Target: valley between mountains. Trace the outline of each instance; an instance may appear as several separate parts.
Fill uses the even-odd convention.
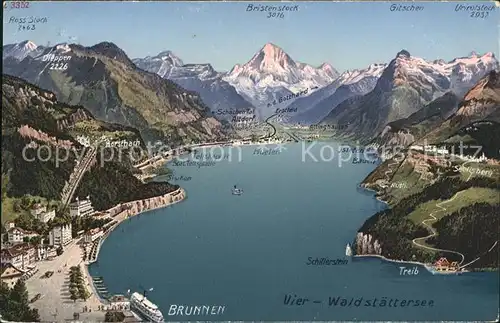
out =
[[[281,109],[280,126],[292,132],[297,128],[316,136],[318,131],[307,130],[310,125],[331,126],[329,137],[355,144],[372,145],[384,151],[382,163],[360,184],[364,187],[376,191],[377,197],[391,206],[369,218],[361,227],[355,242],[357,254],[376,254],[392,259],[430,262],[442,256],[457,260],[457,253],[464,256],[461,265],[472,261],[469,267],[475,269],[498,268],[498,235],[500,207],[500,70],[498,59],[491,53],[475,53],[446,62],[437,58],[431,62],[401,49],[390,62],[376,62],[362,69],[339,72],[328,62],[316,67],[294,60],[277,44],[267,43],[245,63],[237,64],[228,72],[218,72],[208,63],[185,63],[170,50],[154,56],[132,59],[114,43],[105,42],[89,47],[74,44],[61,44],[51,47],[38,46],[31,41],[3,46],[3,73],[6,80],[2,87],[3,112],[2,121],[2,157],[6,162],[2,169],[2,178],[9,175],[8,198],[18,198],[25,194],[54,199],[59,195],[72,169],[55,170],[53,166],[22,162],[17,151],[32,140],[48,143],[48,137],[64,140],[81,150],[75,140],[77,135],[106,132],[121,138],[136,138],[142,142],[160,141],[175,146],[242,139],[232,118],[236,114],[250,116],[250,122],[262,123]],[[83,196],[95,188],[103,191],[93,202],[97,209],[105,209],[115,203],[137,199],[136,192],[145,189],[148,196],[177,189],[171,184],[144,184],[134,178],[131,161],[114,161],[86,177],[78,195]],[[66,70],[53,70],[46,55],[68,56]],[[15,129],[29,126],[38,135],[27,138]],[[428,146],[445,148],[448,153],[430,155],[425,151]],[[105,178],[117,184],[116,188],[105,188]],[[26,178],[36,178],[26,187]],[[482,147],[478,155],[472,146]],[[218,110],[235,113],[218,114]]]

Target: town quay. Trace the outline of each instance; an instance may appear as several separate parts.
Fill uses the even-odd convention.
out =
[[[63,252],[58,256],[55,248],[43,245],[33,246],[27,243],[22,243],[24,237],[33,237],[34,233],[12,226],[9,230],[10,241],[14,244],[11,248],[2,250],[2,261],[10,264],[10,268],[2,273],[2,281],[12,288],[19,279],[24,280],[30,296],[40,295],[42,296],[31,305],[38,310],[42,322],[63,321],[74,319],[76,312],[80,320],[96,322],[103,321],[105,312],[114,308],[130,309],[128,300],[102,299],[98,294],[88,270],[87,266],[96,261],[101,246],[106,237],[121,223],[127,219],[144,212],[168,206],[181,201],[185,198],[186,194],[182,187],[165,195],[120,204],[105,211],[95,211],[90,200],[78,200],[70,204],[70,215],[78,217],[88,216],[101,219],[109,219],[109,223],[102,228],[97,228],[73,238],[71,234],[71,225],[57,227],[49,233],[50,242],[63,245]],[[79,267],[83,275],[84,286],[89,293],[87,299],[74,301],[68,297],[68,279],[72,267]],[[54,217],[54,212],[41,205],[35,205],[33,211],[40,219],[49,220]]]

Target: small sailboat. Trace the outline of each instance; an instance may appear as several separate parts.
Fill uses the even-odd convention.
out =
[[[235,195],[241,195],[243,194],[243,190],[239,188],[238,189],[236,185],[235,184],[232,190],[232,194]]]
[[[345,252],[346,256],[350,256],[348,257],[352,256],[352,250],[350,245],[349,242],[346,246],[346,250]]]

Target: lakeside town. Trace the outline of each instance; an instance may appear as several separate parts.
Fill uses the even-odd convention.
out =
[[[0,280],[9,288],[14,288],[19,280],[25,283],[30,298],[30,306],[36,308],[42,321],[76,320],[105,321],[105,313],[123,312],[125,316],[124,321],[131,320],[137,322],[141,318],[131,310],[128,298],[124,295],[107,295],[105,291],[96,289],[95,279],[90,276],[87,266],[96,261],[103,241],[120,223],[143,212],[168,206],[183,200],[186,195],[182,187],[174,191],[161,196],[119,204],[105,211],[95,211],[90,199],[77,199],[69,205],[69,210],[71,219],[70,223],[52,225],[46,239],[34,231],[29,231],[17,226],[13,220],[5,223],[7,232],[2,235],[1,261],[4,268]],[[56,210],[43,203],[34,203],[30,209],[31,216],[45,224],[51,223],[55,218]],[[75,231],[72,223],[82,218],[91,223],[91,229]],[[71,281],[72,277],[79,277],[76,284]]]
[[[124,221],[143,212],[168,206],[181,201],[186,198],[186,192],[180,187],[163,195],[122,203],[101,211],[94,209],[90,196],[83,198],[74,197],[77,189],[84,175],[95,163],[99,147],[119,147],[138,146],[138,141],[117,144],[115,140],[104,135],[93,138],[81,134],[75,138],[85,149],[83,154],[77,161],[61,193],[61,200],[50,201],[39,197],[26,195],[19,199],[11,199],[2,194],[3,204],[8,204],[8,212],[17,214],[13,219],[2,223],[1,243],[2,247],[1,256],[2,269],[1,276],[3,292],[9,293],[19,290],[25,290],[28,298],[23,306],[37,309],[36,315],[28,311],[27,320],[54,321],[80,320],[91,321],[112,321],[118,318],[121,321],[140,321],[142,316],[131,307],[131,295],[110,295],[100,277],[90,277],[88,266],[97,261],[102,243],[113,230]],[[253,137],[245,139],[185,145],[158,152],[134,165],[136,178],[146,183],[156,176],[161,176],[163,171],[169,171],[163,166],[168,162],[194,150],[209,147],[242,146],[277,144],[293,140],[292,136],[281,138],[271,136]]]
[[[5,269],[1,275],[1,279],[9,288],[13,288],[19,280],[24,282],[30,296],[31,306],[37,309],[42,320],[65,320],[76,319],[102,321],[106,313],[125,313],[124,321],[140,321],[139,316],[131,310],[130,302],[127,295],[109,295],[100,277],[91,277],[88,271],[88,265],[97,261],[101,245],[108,235],[122,222],[145,211],[163,207],[182,201],[187,195],[181,187],[176,190],[162,196],[119,204],[104,211],[96,211],[89,197],[83,199],[75,198],[68,206],[70,223],[54,223],[56,216],[55,206],[49,202],[29,201],[23,207],[29,206],[29,214],[40,223],[50,224],[50,230],[45,238],[34,230],[28,230],[18,225],[13,221],[9,221],[4,224],[6,231],[2,236],[2,246],[1,259]],[[158,171],[168,162],[193,150],[208,147],[243,146],[270,144],[278,144],[289,141],[299,141],[290,136],[287,140],[272,138],[256,140],[248,139],[181,146],[156,155],[135,165],[138,172],[134,175],[144,182],[159,175]],[[434,154],[434,158],[452,155],[447,149],[433,146],[411,146],[408,150]],[[487,158],[483,154],[479,157],[459,156],[462,160],[480,163],[497,163]],[[85,219],[90,224],[76,228],[73,224],[78,219]],[[92,146],[90,138],[80,137],[79,141],[88,147]],[[76,275],[80,277],[76,286],[71,279]],[[102,138],[93,144],[104,142]],[[77,172],[83,173],[84,169]]]

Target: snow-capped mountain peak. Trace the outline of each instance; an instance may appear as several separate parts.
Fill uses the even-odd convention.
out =
[[[184,66],[184,62],[170,50],[166,50],[168,51],[163,51],[158,54],[154,56],[148,56],[144,58],[137,58],[132,60],[137,66],[147,71],[153,72],[165,78],[172,78],[171,74],[177,72],[181,72],[184,70],[177,71],[177,69]]]
[[[38,49],[40,50],[43,48],[38,46],[33,42],[29,40],[18,43],[5,45],[3,47],[3,59],[12,58],[21,61],[26,57],[33,53]]]
[[[384,107],[389,118],[385,120],[378,120],[370,131],[376,132],[381,130],[379,126],[385,123],[409,116],[425,105],[448,92],[452,92],[456,97],[461,97],[487,73],[498,68],[498,63],[492,54],[487,53],[483,55],[473,54],[469,57],[457,58],[447,63],[441,60],[428,61],[422,58],[412,56],[407,50],[401,50],[384,70],[373,91],[353,101],[348,102],[335,108],[329,116],[330,121],[340,117],[346,111],[354,106],[359,108],[358,114],[354,113],[352,118],[364,119],[360,116],[367,115],[372,107]],[[365,125],[360,122],[356,127],[363,130]]]
[[[470,65],[487,64],[485,65],[494,64],[498,64],[498,62],[495,57],[494,53],[490,52],[484,53],[486,54],[480,55],[476,52],[472,52],[469,56],[456,58],[449,62],[448,65],[461,65],[459,64],[466,65]]]
[[[411,58],[411,54],[406,50],[405,49],[401,50],[401,51],[397,53],[396,58],[407,58],[407,59]]]
[[[132,61],[141,60],[146,60],[151,62],[155,62],[159,63],[164,62],[168,64],[176,67],[180,67],[184,65],[184,62],[176,55],[171,51],[169,50],[165,50],[167,51],[163,51],[158,54],[154,56],[146,56],[145,58],[141,59],[135,59]]]
[[[67,43],[60,43],[55,46],[55,50],[61,53],[66,53],[71,51],[70,45]]]
[[[235,81],[238,78],[249,78],[255,85],[269,86],[273,87],[273,83],[278,86],[282,86],[285,84],[275,84],[281,82],[290,85],[297,83],[304,79],[317,77],[326,78],[327,83],[331,82],[338,74],[336,70],[330,65],[325,63],[319,68],[315,68],[307,64],[294,61],[282,48],[272,43],[267,43],[246,63],[242,65],[236,64],[228,74],[228,79]],[[262,80],[265,84],[261,83]]]
[[[316,91],[309,96],[300,98],[296,100],[286,108],[297,109],[299,113],[291,117],[288,121],[292,123],[311,124],[317,123],[336,107],[340,103],[350,98],[366,94],[373,90],[384,70],[387,64],[370,64],[367,68],[351,70],[346,71],[341,74],[330,84]]]
[[[260,51],[255,54],[252,58],[245,66],[251,67],[260,71],[265,72],[279,72],[284,69],[284,70],[295,67],[295,62],[291,59],[289,55],[284,52],[281,48],[271,43],[267,43]]]
[[[221,78],[226,74],[217,72],[210,64],[184,64],[182,60],[170,51],[164,51],[153,57],[149,56],[142,58],[138,58],[133,60],[137,67],[150,72],[157,74],[163,78],[168,79],[188,90],[197,92],[205,103],[211,110],[217,118],[230,119],[234,116],[226,111],[249,111],[253,110],[252,105],[241,96],[237,92],[234,88]]]
[[[323,70],[329,70],[334,68],[330,65],[331,64],[324,62],[326,63],[323,63],[318,67]]]
[[[349,70],[342,73],[335,82],[338,86],[346,84],[353,84],[358,82],[363,79],[370,77],[377,79],[382,75],[382,73],[387,66],[387,64],[375,63],[374,64],[370,64],[367,68],[363,69],[359,69]]]
[[[490,58],[495,58],[495,56],[493,52],[488,52],[484,54],[483,57]]]
[[[223,79],[234,86],[238,92],[253,103],[256,107],[265,106],[270,102],[277,100],[281,97],[308,89],[312,90],[326,86],[335,80],[339,73],[330,65],[326,63],[317,68],[307,64],[296,61],[289,56],[282,48],[272,43],[267,43],[260,50],[256,52],[248,62],[242,65],[238,64],[234,66],[231,70]]]
[[[159,54],[153,58],[161,59],[163,61],[164,61],[168,62],[174,66],[179,67],[184,65],[183,61],[171,51],[169,50],[159,53]]]
[[[20,43],[25,49],[31,51],[35,50],[38,46],[33,42],[29,40],[28,39],[27,41]]]
[[[237,65],[234,65],[232,69],[227,73],[229,75],[235,73],[236,73],[241,69],[241,65],[239,64],[235,64]]]
[[[328,63],[324,63],[320,65],[319,69],[320,69],[323,71],[333,79],[337,78],[339,75],[338,71],[334,68]]]

